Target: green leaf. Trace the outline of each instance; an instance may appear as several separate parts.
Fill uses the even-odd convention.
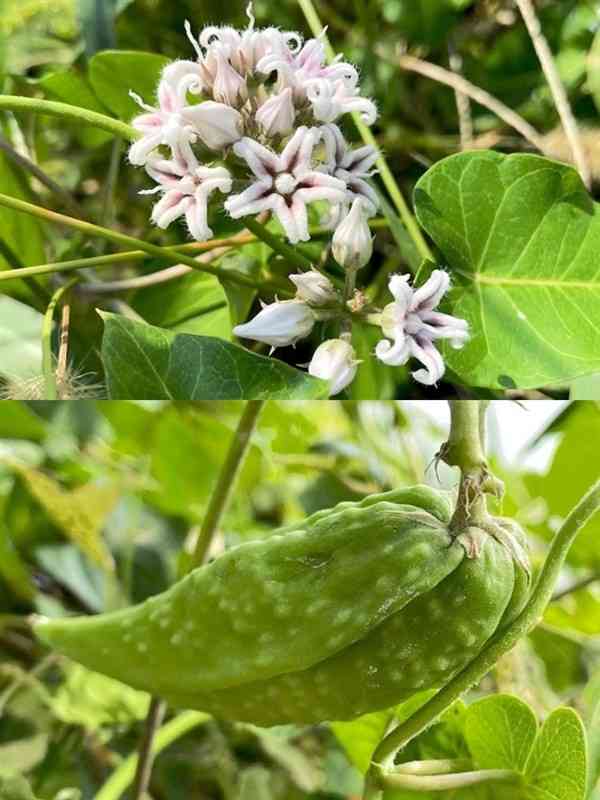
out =
[[[456,284],[449,301],[452,313],[469,321],[473,337],[463,350],[444,349],[449,367],[468,384],[496,389],[527,388],[568,381],[600,369],[600,272],[597,267],[597,254],[600,247],[600,212],[587,193],[574,168],[538,156],[518,154],[507,156],[492,151],[461,153],[439,161],[416,183],[415,204],[419,221],[438,246]]]
[[[0,797],[3,800],[38,800],[33,793],[29,784],[25,778],[15,772],[9,771],[0,771]]]
[[[600,110],[600,31],[598,31],[594,38],[593,43],[588,55],[587,64],[587,86],[592,95],[597,109]]]
[[[136,292],[131,304],[144,320],[150,324],[169,329],[176,332],[215,336],[227,340],[231,339],[231,325],[226,293],[215,277],[206,274],[191,273],[176,281],[147,287]]]
[[[594,374],[577,378],[571,383],[569,396],[571,400],[600,400],[600,374]]]
[[[600,672],[596,672],[589,682],[583,694],[585,709],[585,721],[587,730],[588,746],[587,790],[589,794],[600,778]]]
[[[2,413],[0,417],[0,437],[10,439],[24,439],[39,443],[46,437],[46,423],[22,402],[6,400],[2,404]],[[0,343],[0,362],[4,363],[4,354]],[[0,298],[0,316],[2,313],[2,306],[4,298]]]
[[[582,721],[575,711],[569,708],[558,708],[545,721],[531,751],[526,767],[526,777],[527,785],[524,796],[528,800],[584,800],[586,788],[586,738]]]
[[[309,399],[327,397],[327,384],[272,358],[256,355],[236,345],[211,337],[178,334],[117,315],[101,312],[105,325],[102,349],[108,392],[111,399],[168,399],[207,400],[272,398],[277,399]]]
[[[393,716],[393,709],[367,714],[349,722],[335,722],[330,724],[335,735],[347,754],[351,762],[365,775],[370,765],[372,754],[382,738]]]
[[[534,713],[528,705],[516,697],[509,695],[493,695],[482,699],[469,706],[466,712],[465,729],[465,738],[475,762],[480,769],[509,769],[524,771],[525,765],[537,733],[537,721]]]
[[[39,85],[47,94],[51,98],[97,112],[106,114],[107,108],[101,104],[92,89],[87,78],[73,68],[67,71],[55,72],[44,76],[39,80]],[[83,126],[78,122],[71,123],[62,121],[75,130],[76,136],[83,146],[97,147],[113,139],[112,134],[90,126]]]
[[[141,112],[139,107],[128,94],[130,90],[138,94],[146,103],[153,104],[160,74],[169,61],[166,57],[157,54],[133,51],[104,51],[93,56],[89,64],[89,77],[93,90],[107,108],[122,120],[127,121]]]
[[[0,297],[0,371],[5,377],[26,379],[39,375],[41,368],[42,354],[41,343],[42,315],[31,307],[6,295]]]

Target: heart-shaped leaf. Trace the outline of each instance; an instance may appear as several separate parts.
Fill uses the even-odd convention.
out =
[[[578,376],[600,371],[600,214],[573,168],[539,156],[519,154],[507,156],[491,151],[461,153],[438,162],[420,179],[415,190],[415,206],[419,221],[438,246],[455,282],[450,301],[455,315],[469,320],[473,338],[462,351],[445,350],[448,365],[466,384],[494,388],[526,388],[566,382]]]
[[[275,359],[257,355],[231,343],[212,337],[177,333],[119,316],[102,312],[105,325],[102,349],[108,391],[111,399],[185,399],[189,400],[256,399],[264,398],[283,399],[310,399],[327,397],[329,385]]]

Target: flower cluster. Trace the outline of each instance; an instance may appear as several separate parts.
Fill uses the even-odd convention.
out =
[[[409,285],[410,275],[393,275],[389,282],[389,288],[394,300],[375,316],[385,338],[376,345],[375,354],[383,363],[393,366],[405,365],[412,357],[424,366],[411,374],[415,380],[426,385],[436,385],[444,375],[445,367],[442,356],[435,346],[437,340],[448,340],[453,348],[459,349],[469,340],[468,322],[435,310],[450,287],[449,273],[435,269],[428,280],[416,290]],[[317,320],[328,318],[334,305],[339,302],[339,296],[331,282],[318,272],[311,272],[290,276],[297,288],[296,297],[291,300],[264,305],[260,313],[249,322],[234,329],[235,335],[269,344],[272,348],[293,345],[310,334]],[[309,374],[329,381],[331,395],[339,393],[354,380],[359,362],[348,338],[343,336],[338,339],[327,340],[318,346],[309,365]]]
[[[163,229],[180,217],[185,218],[190,234],[199,242],[213,236],[207,222],[209,202],[220,195],[228,195],[222,206],[234,220],[268,211],[277,217],[290,243],[309,240],[307,206],[316,201],[329,202],[327,221],[333,229],[342,223],[356,199],[362,216],[366,219],[377,211],[378,197],[367,181],[378,154],[373,147],[350,148],[335,121],[348,112],[358,112],[368,125],[376,119],[375,103],[360,95],[358,71],[351,65],[338,59],[327,66],[324,45],[320,39],[302,40],[299,34],[273,28],[257,29],[249,6],[250,25],[242,32],[229,27],[205,27],[195,39],[187,22],[186,29],[198,59],[176,61],[167,66],[160,79],[156,107],[147,106],[141,98],[132,95],[145,111],[132,122],[141,135],[129,149],[130,162],[144,167],[158,185],[147,193],[162,194],[152,213],[152,221]]]

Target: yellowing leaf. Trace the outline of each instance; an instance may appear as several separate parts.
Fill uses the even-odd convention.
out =
[[[114,562],[111,554],[101,536],[101,531],[108,516],[114,508],[119,496],[119,488],[113,484],[100,485],[94,484],[86,484],[73,490],[65,490],[53,479],[36,469],[18,468],[18,472],[24,480],[30,492],[57,526],[91,559],[108,572],[114,571]]]

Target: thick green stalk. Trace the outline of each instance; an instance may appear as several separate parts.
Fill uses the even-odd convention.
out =
[[[0,193],[0,205],[31,215],[49,222],[67,226],[94,237],[106,239],[125,246],[146,252],[150,255],[174,264],[185,264],[196,270],[208,273],[225,280],[253,288],[257,286],[256,282],[246,276],[236,273],[208,264],[201,265],[194,259],[177,250],[161,247],[113,230],[55,212],[15,198]],[[263,282],[260,287],[281,292],[282,286]],[[15,270],[8,274],[12,276],[23,273]]]
[[[526,607],[516,620],[503,632],[492,639],[472,662],[468,665],[412,716],[384,738],[375,751],[373,758],[373,764],[381,764],[424,730],[456,700],[484,677],[502,656],[514,647],[517,642],[538,624],[552,596],[553,591],[568,552],[580,530],[600,508],[600,480],[592,486],[571,511],[552,542],[536,584]],[[372,772],[369,789],[371,793],[363,795],[370,800],[377,798],[377,783]]]
[[[381,179],[394,203],[399,214],[409,234],[423,259],[433,260],[433,256],[427,243],[383,155],[380,154],[376,163]],[[325,46],[327,58],[331,62],[336,55],[328,39],[324,34],[324,29],[317,11],[312,0],[298,0],[299,5],[314,36],[320,37]],[[368,126],[364,123],[359,113],[353,113],[352,117],[355,125],[364,142],[378,149],[376,140]]]
[[[522,778],[516,771],[507,769],[488,769],[450,774],[428,775],[416,775],[393,773],[382,774],[380,778],[381,782],[386,788],[397,789],[414,792],[453,791],[462,788],[489,783],[504,783],[519,784]]]
[[[262,224],[252,217],[248,217],[244,222],[247,228],[259,239],[266,243],[270,248],[298,266],[302,270],[310,269],[312,265],[311,260],[301,252],[299,248],[290,245],[272,233]]]
[[[160,728],[153,740],[151,750],[154,757],[175,741],[193,729],[209,721],[211,717],[205,713],[193,711],[188,711],[180,714]],[[124,760],[116,769],[96,795],[94,800],[118,800],[133,782],[138,759],[137,754],[133,754]]]
[[[190,569],[201,565],[206,559],[212,540],[226,509],[234,488],[250,444],[251,437],[264,404],[263,400],[249,400],[246,404],[230,446],[225,460],[210,498],[196,543],[190,565]]]
[[[59,117],[89,125],[102,129],[116,136],[132,141],[139,137],[139,132],[129,124],[103,114],[65,103],[35,98],[7,95],[0,95],[0,109],[19,113],[24,111]]]

